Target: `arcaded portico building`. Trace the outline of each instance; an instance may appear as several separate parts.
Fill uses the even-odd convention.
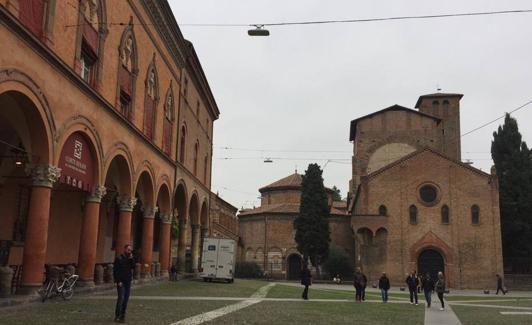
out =
[[[132,244],[140,263],[142,276],[149,277],[159,262],[163,273],[169,269],[171,224],[174,219],[180,227],[177,256],[179,270],[184,272],[187,250],[192,256],[190,268],[197,271],[201,237],[209,234],[209,216],[213,123],[219,117],[219,111],[192,44],[183,38],[167,1],[153,0],[111,1],[101,0],[0,0],[0,123],[0,239],[9,252],[6,264],[13,267],[18,292],[29,291],[42,284],[45,265],[75,265],[83,283],[92,285],[96,266],[108,266],[127,242]]]

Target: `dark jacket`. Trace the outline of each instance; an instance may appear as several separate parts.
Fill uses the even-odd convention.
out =
[[[388,278],[384,276],[380,276],[382,277],[379,280],[379,285],[378,283],[379,289],[389,290],[390,288],[390,282]]]
[[[405,281],[409,288],[410,289],[416,289],[419,284],[419,280],[417,276],[409,275],[406,279]]]
[[[427,292],[432,291],[434,291],[434,281],[429,277],[423,277],[422,281],[422,289]]]
[[[365,287],[367,282],[367,278],[366,277],[363,273],[359,272],[356,272],[354,276],[354,281],[353,285],[356,287]]]
[[[311,283],[311,278],[312,278],[310,270],[308,268],[304,268],[306,269],[301,270],[300,276],[301,280],[301,284],[306,286],[309,285],[310,287]]]
[[[444,293],[445,291],[445,280],[443,279],[438,279],[438,280],[435,285],[435,291],[438,293]]]
[[[135,262],[133,258],[129,258],[126,254],[122,254],[115,258],[113,269],[113,274],[115,283],[122,282],[131,282],[135,266]]]

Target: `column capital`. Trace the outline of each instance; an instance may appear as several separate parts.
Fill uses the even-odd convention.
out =
[[[118,196],[117,198],[117,202],[119,205],[119,210],[122,211],[127,211],[131,212],[135,206],[137,202],[137,198],[132,198],[128,196]]]
[[[166,214],[160,214],[161,222],[165,224],[171,224],[172,222],[172,215],[168,213]]]
[[[91,191],[86,200],[87,202],[91,202],[100,203],[102,198],[106,195],[106,187],[104,186],[94,186]]]
[[[144,208],[143,215],[144,218],[153,219],[155,218],[155,214],[157,213],[158,209],[158,207],[152,207],[148,206]]]
[[[30,166],[25,170],[32,178],[33,186],[39,187],[43,187],[52,188],[54,183],[60,178],[61,173],[61,169],[55,166],[49,165],[36,165]]]

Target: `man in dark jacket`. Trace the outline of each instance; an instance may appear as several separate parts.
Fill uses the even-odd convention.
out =
[[[117,287],[117,300],[115,312],[115,322],[125,322],[125,315],[130,292],[130,290],[133,273],[135,266],[131,245],[128,244],[124,246],[124,252],[115,258],[113,269],[114,280]]]
[[[409,289],[410,295],[410,302],[412,305],[415,301],[415,305],[418,305],[418,294],[417,289],[419,284],[419,280],[417,276],[415,271],[412,271],[412,273],[408,275],[405,281]]]
[[[308,288],[311,284],[311,280],[312,278],[311,273],[306,264],[304,264],[300,273],[301,283],[305,287],[303,292],[302,297],[304,300],[308,300]]]
[[[390,288],[390,283],[388,278],[387,277],[385,272],[383,272],[381,277],[379,280],[378,286],[381,291],[382,300],[385,304],[388,300],[388,291]]]
[[[363,293],[363,289],[366,285],[366,278],[364,274],[362,273],[360,268],[357,268],[355,273],[354,275],[354,279],[353,284],[355,288],[355,299],[357,302],[361,302],[362,300]]]
[[[496,274],[497,282],[497,288],[496,295],[498,295],[499,291],[503,291],[502,292],[504,296],[507,292],[507,290],[505,290],[503,285],[503,281],[502,277],[498,274]]]
[[[431,278],[430,273],[427,272],[425,276],[422,279],[422,287],[426,301],[427,301],[427,308],[431,308],[431,300],[432,294],[434,290],[434,280]]]

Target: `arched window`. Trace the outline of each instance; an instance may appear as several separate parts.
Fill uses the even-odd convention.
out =
[[[180,140],[180,149],[179,160],[183,165],[185,162],[185,157],[186,139],[186,128],[184,124],[181,129]]]
[[[442,104],[442,116],[444,117],[448,117],[449,113],[449,102],[448,100],[444,100]]]
[[[194,151],[193,172],[195,176],[199,176],[197,175],[198,169],[198,165],[199,147],[199,142],[196,142],[195,146],[194,147]]]
[[[471,220],[472,224],[477,225],[480,223],[479,216],[480,218],[480,210],[479,206],[475,204],[471,208]]]
[[[105,18],[105,13],[104,2],[100,0],[81,0],[79,3],[79,9],[78,28],[76,41],[75,64],[75,70],[81,77],[86,82],[91,86],[97,88],[101,83],[101,74],[104,44],[104,40],[107,33]]]
[[[164,112],[163,131],[163,150],[167,155],[171,155],[172,131],[173,127],[174,115],[174,102],[172,88],[170,87],[167,92],[164,108]]]
[[[409,208],[409,220],[410,224],[417,224],[417,220],[418,210],[416,206],[415,205],[411,205]]]
[[[440,115],[439,109],[440,111],[440,105],[439,101],[435,100],[432,103],[432,111],[433,115],[438,116]]]
[[[155,122],[155,115],[157,104],[159,98],[158,93],[158,80],[156,67],[155,62],[155,53],[152,62],[148,68],[146,75],[145,84],[145,90],[144,113],[144,120],[143,129],[144,133],[148,138],[153,140],[154,136]]]
[[[208,174],[208,156],[207,154],[204,158],[204,170],[203,174],[204,178],[204,184],[207,185],[208,176],[207,172]]]
[[[387,214],[387,209],[385,205],[380,205],[379,208],[379,215],[382,216],[386,216]]]
[[[133,119],[134,98],[136,79],[138,72],[138,66],[136,44],[133,28],[133,24],[131,20],[123,33],[119,49],[119,58],[120,62],[118,72],[117,107],[124,116],[131,120]]]
[[[449,224],[450,222],[450,215],[449,208],[447,205],[443,205],[441,209],[441,223],[444,224]]]

